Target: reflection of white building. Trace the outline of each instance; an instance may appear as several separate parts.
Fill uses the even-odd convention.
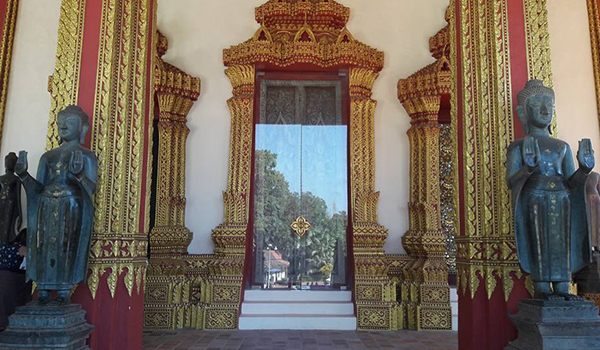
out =
[[[280,282],[284,282],[287,287],[287,276],[288,268],[290,264],[288,261],[283,259],[281,253],[277,251],[273,250],[264,250],[264,265],[265,271],[268,271],[266,278],[265,284],[271,284],[276,285]]]

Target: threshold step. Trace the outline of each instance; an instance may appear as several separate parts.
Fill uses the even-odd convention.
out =
[[[281,302],[290,301],[296,302],[303,301],[340,301],[351,302],[352,298],[352,291],[324,291],[302,290],[246,290],[244,296],[244,301],[263,301],[272,302],[283,301]]]
[[[356,330],[356,317],[345,315],[329,315],[325,316],[321,315],[264,315],[242,314],[239,319],[239,330],[264,330],[268,329],[287,330]]]
[[[242,305],[242,314],[257,315],[273,315],[277,314],[284,315],[347,315],[354,316],[354,305],[350,302],[330,302],[326,301],[316,302],[312,301],[300,302],[295,301],[283,302],[272,302],[250,301],[245,301]]]

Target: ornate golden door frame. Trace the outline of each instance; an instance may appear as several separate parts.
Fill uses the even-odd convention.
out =
[[[394,287],[387,275],[388,267],[383,248],[388,231],[378,223],[377,210],[379,194],[375,189],[374,115],[376,103],[371,97],[373,84],[383,66],[383,53],[355,40],[346,27],[349,17],[350,9],[334,1],[320,2],[304,2],[271,0],[256,9],[256,20],[261,26],[250,40],[224,50],[224,64],[229,68],[225,71],[233,86],[233,97],[227,102],[231,113],[231,129],[228,184],[223,196],[225,209],[224,222],[214,230],[212,235],[215,246],[215,257],[211,267],[211,287],[205,319],[206,329],[236,329],[243,282],[245,257],[248,253],[246,237],[249,222],[254,104],[257,65],[281,69],[299,65],[317,70],[343,68],[349,70],[350,124],[350,167],[352,244],[354,265],[354,289],[359,329],[394,329],[398,327],[398,304],[395,299]]]

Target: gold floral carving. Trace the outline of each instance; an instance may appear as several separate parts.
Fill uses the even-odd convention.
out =
[[[19,0],[7,0],[4,17],[4,24],[2,28],[2,41],[0,51],[0,133],[0,140],[1,142],[3,128],[5,111],[7,99],[8,85],[11,63],[17,15]]]
[[[547,0],[524,0],[526,35],[526,42],[528,54],[528,71],[529,79],[537,79],[541,80],[549,87],[553,86],[550,49],[550,42],[548,28],[548,16],[546,8]]]
[[[457,86],[462,92],[462,122],[463,138],[459,141],[463,148],[462,159],[464,179],[463,195],[465,199],[461,209],[465,224],[457,241],[457,262],[459,287],[463,294],[468,293],[471,298],[483,286],[489,299],[499,285],[507,301],[513,289],[515,280],[523,278],[517,260],[512,221],[510,195],[504,179],[507,148],[514,136],[513,94],[510,78],[510,63],[508,27],[507,0],[483,3],[469,0],[459,2],[461,36],[459,45],[451,49],[454,54],[460,51],[461,60],[459,64],[462,72],[463,85]],[[526,0],[525,5],[525,27],[527,43],[529,76],[545,80],[550,86],[551,78],[545,0]],[[458,106],[456,96],[452,96],[453,109]],[[453,19],[452,25],[455,29],[456,24]]]
[[[52,99],[48,125],[47,146],[47,150],[55,148],[59,146],[59,138],[57,130],[56,121],[57,114],[60,110],[69,105],[77,104],[78,99],[82,49],[83,45],[83,35],[86,0],[62,0],[59,20],[58,39],[56,57],[56,64],[54,72],[49,82],[50,87],[49,89]]]
[[[152,262],[148,268],[148,284],[146,288],[144,329],[173,329],[190,328],[203,329],[206,309],[210,294],[209,269],[213,255],[187,255],[182,258],[183,265],[175,264],[165,259]]]
[[[97,154],[99,162],[99,178],[95,201],[95,213],[92,248],[90,254],[89,267],[92,272],[87,280],[94,297],[100,278],[106,274],[109,289],[113,298],[118,287],[119,276],[123,276],[125,286],[131,295],[134,291],[139,294],[145,281],[147,258],[147,230],[146,207],[142,207],[142,185],[150,186],[150,171],[144,177],[144,150],[152,147],[150,139],[144,139],[144,132],[152,136],[152,121],[145,109],[153,110],[152,102],[147,99],[147,79],[154,79],[146,74],[151,52],[151,37],[156,24],[151,14],[155,12],[156,0],[110,0],[103,3],[99,50],[99,59],[91,137],[91,149]]]
[[[358,329],[398,329],[398,304],[395,298],[395,284],[389,280],[387,263],[383,248],[388,231],[377,222],[377,207],[379,193],[375,191],[374,114],[376,103],[371,97],[371,90],[379,72],[383,67],[383,53],[357,41],[346,28],[350,9],[334,1],[291,1],[271,0],[256,9],[256,20],[261,26],[250,39],[243,43],[224,50],[224,62],[229,68],[225,71],[233,86],[233,96],[228,102],[231,115],[231,129],[228,184],[223,196],[225,209],[224,223],[213,230],[215,253],[211,266],[209,303],[206,308],[205,327],[211,329],[237,327],[237,312],[240,301],[249,213],[253,112],[255,85],[255,68],[256,64],[288,67],[299,63],[310,64],[323,68],[342,66],[349,67],[350,111],[350,156],[355,272],[355,287],[361,291],[355,298],[360,317],[358,323]]]
[[[452,328],[450,298],[450,288],[448,284],[448,268],[445,258],[447,242],[446,234],[442,229],[440,182],[440,125],[438,118],[440,112],[442,96],[450,94],[451,84],[451,71],[447,47],[449,26],[430,39],[431,52],[438,58],[436,62],[420,70],[409,77],[398,82],[398,97],[411,118],[411,127],[407,132],[411,148],[410,155],[410,181],[409,230],[402,238],[403,245],[409,256],[409,262],[403,267],[400,292],[402,303],[402,309],[406,316],[405,328],[420,330],[448,330]]]
[[[587,0],[588,15],[591,41],[592,55],[594,71],[598,113],[600,119],[600,12],[599,5],[597,0]]]
[[[464,204],[465,226],[461,236],[457,237],[457,254],[458,282],[463,294],[468,288],[473,298],[482,280],[489,298],[492,294],[499,279],[503,281],[506,290],[512,289],[513,280],[510,273],[519,269],[514,254],[514,239],[512,231],[512,218],[508,189],[504,182],[504,172],[495,169],[504,169],[505,151],[513,135],[512,96],[510,82],[507,11],[507,2],[503,1],[481,4],[475,1],[460,2],[461,32],[461,63],[463,82],[463,139],[458,141],[463,144]],[[507,300],[510,293],[504,293]]]
[[[548,27],[548,15],[546,7],[547,0],[524,0],[524,12],[528,67],[528,78],[542,80],[546,86],[553,87],[551,60],[550,37]],[[555,117],[551,126],[553,135],[558,135],[557,121]]]
[[[256,9],[256,20],[261,26],[251,39],[243,43],[224,50],[224,62],[226,66],[245,65],[252,65],[258,63],[268,63],[282,67],[286,67],[300,63],[310,63],[321,67],[348,66],[361,67],[379,71],[383,65],[383,53],[355,40],[345,27],[349,17],[350,9],[334,1],[269,1]]]
[[[186,141],[189,131],[187,124],[187,115],[200,94],[200,79],[191,76],[161,59],[168,49],[168,42],[165,36],[157,32],[154,73],[155,95],[158,112],[154,119],[157,125],[158,145],[156,164],[156,196],[154,210],[155,226],[151,229],[149,241],[151,257],[149,263],[146,284],[145,313],[145,329],[176,329],[186,327],[203,327],[204,309],[199,300],[194,300],[193,291],[198,287],[194,277],[186,274],[187,249],[193,234],[185,227],[185,181]]]
[[[305,235],[311,227],[310,223],[302,216],[300,215],[290,226],[294,232],[298,235],[296,236],[301,237]]]

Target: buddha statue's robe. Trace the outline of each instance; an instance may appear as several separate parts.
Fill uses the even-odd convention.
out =
[[[571,275],[586,266],[591,260],[590,235],[586,207],[585,182],[587,177],[580,170],[575,171],[572,152],[568,144],[560,140],[549,137],[537,137],[541,151],[540,165],[529,174],[522,159],[523,139],[515,141],[510,145],[508,152],[508,171],[514,174],[518,168],[521,176],[511,185],[515,223],[515,236],[519,262],[523,271],[530,274],[534,282],[571,282]]]
[[[86,279],[87,261],[91,237],[92,221],[82,219],[93,217],[93,199],[69,170],[69,163],[74,150],[82,151],[85,162],[84,171],[97,168],[94,153],[78,145],[72,149],[65,149],[61,147],[47,152],[41,157],[36,180],[29,176],[22,181],[28,195],[28,226],[30,230],[27,237],[28,254],[27,259],[27,279],[35,281],[39,290],[67,290]]]

